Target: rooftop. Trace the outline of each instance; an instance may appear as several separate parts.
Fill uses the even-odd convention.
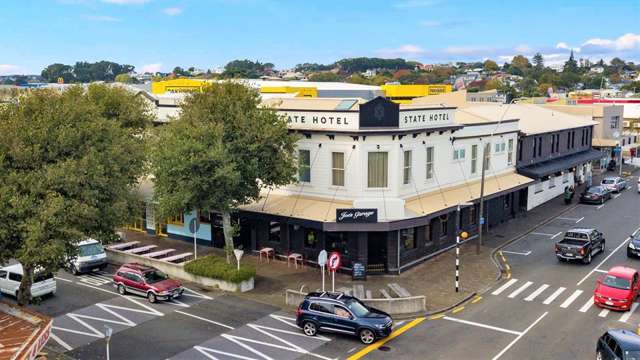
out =
[[[0,301],[0,360],[27,359],[33,359],[46,343],[50,333],[52,321],[49,317]]]

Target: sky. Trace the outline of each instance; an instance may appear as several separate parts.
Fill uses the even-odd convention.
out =
[[[502,63],[517,54],[531,56],[538,51],[544,55],[547,64],[564,62],[573,48],[577,58],[610,59],[617,56],[629,61],[640,62],[640,0],[551,0],[480,1],[462,0],[325,0],[318,1],[286,0],[0,0],[0,74],[37,74],[49,64],[107,60],[136,66],[136,71],[170,71],[176,66],[206,69],[220,67],[235,59],[247,59],[274,63],[277,69],[286,69],[305,62],[328,63],[347,57],[400,57],[428,64],[455,61],[480,61],[490,58]]]

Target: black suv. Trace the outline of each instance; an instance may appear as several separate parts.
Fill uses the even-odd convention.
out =
[[[611,329],[602,335],[597,342],[596,355],[596,360],[612,360],[616,359],[625,360],[636,360],[640,359],[640,337],[631,331],[619,329]]]
[[[307,295],[296,311],[296,324],[302,328],[305,334],[309,336],[315,336],[318,331],[323,331],[357,335],[364,344],[372,344],[376,339],[386,337],[391,333],[393,323],[391,317],[385,312],[366,306],[356,298],[342,293],[312,292]]]

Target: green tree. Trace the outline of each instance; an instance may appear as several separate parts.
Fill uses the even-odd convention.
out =
[[[535,54],[533,58],[534,68],[537,71],[542,71],[544,68],[544,59],[541,53],[540,54],[539,52]]]
[[[32,280],[36,269],[53,273],[64,265],[67,258],[75,255],[75,243],[88,236],[107,241],[115,238],[115,229],[125,223],[129,217],[133,196],[130,190],[144,172],[145,144],[142,130],[124,127],[119,116],[108,117],[86,91],[78,86],[62,92],[47,90],[37,90],[26,93],[17,101],[0,108],[0,263],[12,258],[22,263],[24,273],[18,292],[18,303],[23,306],[29,302]],[[130,94],[118,100],[124,103],[135,97]],[[139,108],[141,114],[147,111],[143,108]]]
[[[134,78],[127,74],[118,74],[115,78],[115,82],[123,83],[127,84],[131,84],[136,82]]]
[[[483,66],[484,70],[488,72],[492,72],[500,70],[498,65],[495,61],[488,59],[484,61]]]
[[[286,121],[277,115],[274,110],[261,107],[259,93],[239,83],[224,82],[214,84],[200,93],[191,94],[184,102],[180,118],[160,130],[152,146],[152,172],[155,176],[155,198],[158,202],[160,216],[170,216],[188,210],[207,211],[221,211],[223,220],[223,228],[228,263],[233,246],[233,228],[230,218],[231,212],[240,205],[258,200],[262,188],[286,185],[292,182],[296,173],[296,160],[294,154],[296,137],[288,132]]]
[[[358,84],[371,85],[371,80],[365,77],[358,73],[355,73],[344,80],[348,83]]]
[[[635,93],[640,93],[640,81],[634,81],[622,86],[621,89],[627,91],[632,91]]]
[[[568,60],[565,63],[563,69],[563,73],[568,73],[577,74],[578,72],[578,65],[576,59],[575,61],[573,50],[571,50],[570,56]]]
[[[72,66],[59,63],[55,63],[48,66],[42,70],[41,75],[45,80],[45,81],[50,83],[54,83],[58,82],[58,79],[61,78],[64,80],[64,83],[71,83],[75,81],[75,77],[73,73],[73,68]]]
[[[187,71],[186,71],[181,67],[179,66],[175,66],[172,72],[175,76],[186,76],[188,75]]]
[[[529,61],[525,56],[521,55],[517,55],[513,57],[511,64],[511,66],[517,68],[523,73],[528,69],[531,67],[531,63]]]
[[[329,71],[325,71],[327,72],[321,72],[310,74],[308,77],[309,81],[326,82],[337,82],[342,81],[342,79],[339,75]]]

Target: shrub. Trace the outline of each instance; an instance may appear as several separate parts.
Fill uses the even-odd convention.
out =
[[[228,264],[224,258],[218,256],[208,255],[189,262],[184,267],[185,271],[191,274],[225,281],[235,283],[239,283],[243,281],[248,280],[256,275],[256,270],[255,266],[247,264],[241,264],[239,272],[236,263]]]

